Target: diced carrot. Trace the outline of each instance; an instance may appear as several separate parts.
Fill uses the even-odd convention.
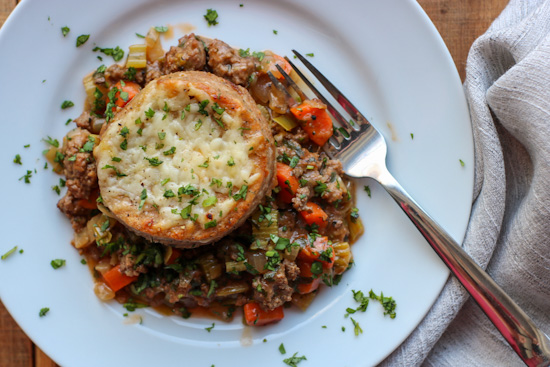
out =
[[[308,283],[302,283],[298,284],[297,289],[300,294],[306,294],[310,293],[314,291],[319,287],[321,280],[321,278],[317,278],[312,281]]]
[[[99,190],[95,190],[89,195],[91,196],[87,199],[81,199],[77,201],[77,205],[83,208],[93,210],[98,208],[97,205],[97,199],[99,196]]]
[[[137,83],[132,82],[128,81],[124,82],[119,81],[119,82],[115,84],[115,88],[119,91],[115,94],[115,104],[120,107],[123,107],[140,92],[141,88]],[[121,98],[121,90],[124,94]],[[124,85],[121,84],[124,83]]]
[[[274,59],[270,64],[268,70],[269,71],[278,79],[282,79],[283,75],[280,73],[275,65],[279,65],[287,74],[291,73],[292,69],[291,65],[282,57],[278,55],[274,54],[273,55],[273,59]]]
[[[120,269],[120,265],[117,265],[102,275],[107,285],[115,292],[132,283],[138,279],[138,277],[131,277],[121,273]]]
[[[281,189],[279,196],[282,201],[286,203],[291,203],[292,199],[295,195],[299,187],[299,182],[297,178],[292,175],[292,168],[284,163],[277,162],[277,176],[278,184]]]
[[[312,274],[311,267],[313,262],[310,260],[297,259],[295,264],[299,267],[300,271],[300,276],[305,278],[309,278],[313,277],[313,272]]]
[[[328,215],[324,211],[317,203],[309,202],[305,205],[308,210],[300,211],[300,213],[308,225],[317,224],[320,228],[324,228],[327,224]]]
[[[314,102],[307,100],[299,105],[291,108],[292,114],[299,120],[303,122],[302,127],[309,137],[314,143],[320,146],[325,144],[333,134],[333,126],[331,117],[326,110],[326,106],[317,101]],[[320,108],[319,106],[323,107],[325,108]]]
[[[284,318],[284,313],[283,308],[284,307],[280,306],[272,310],[268,311],[263,310],[258,303],[254,302],[250,302],[244,305],[244,315],[247,325],[254,326],[258,326],[267,324],[279,321]]]
[[[181,255],[182,254],[181,251],[175,248],[172,248],[172,252],[170,256],[166,262],[166,265],[170,265],[174,263]]]
[[[301,248],[298,254],[298,259],[306,262],[313,263],[314,261],[318,261],[322,263],[324,269],[328,269],[332,268],[335,258],[335,252],[332,245],[328,244],[328,238],[323,236],[324,237],[317,237],[314,242],[312,247],[307,245],[305,247]]]

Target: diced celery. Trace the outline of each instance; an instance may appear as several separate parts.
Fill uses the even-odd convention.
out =
[[[277,117],[273,117],[273,120],[283,127],[286,131],[290,131],[297,126],[297,123],[291,118],[285,115],[281,115]]]
[[[126,67],[141,68],[146,68],[146,52],[147,46],[144,44],[137,44],[135,45],[131,45],[129,48],[128,58],[126,63]]]

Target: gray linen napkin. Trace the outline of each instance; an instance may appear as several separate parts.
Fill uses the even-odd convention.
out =
[[[475,184],[472,212],[463,247],[524,310],[545,333],[550,333],[550,0],[511,0],[507,7],[486,32],[472,45],[467,62],[465,90],[470,109],[475,143]],[[523,366],[522,362],[479,308],[455,279],[450,278],[433,307],[419,326],[399,348],[383,362],[382,366]]]

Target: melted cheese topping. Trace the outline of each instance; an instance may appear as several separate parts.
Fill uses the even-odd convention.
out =
[[[147,96],[139,107],[128,111],[125,117],[118,121],[116,129],[109,125],[96,154],[99,168],[110,172],[105,185],[108,189],[102,195],[110,200],[110,209],[116,212],[129,202],[139,210],[153,207],[161,216],[154,226],[162,230],[180,225],[192,220],[204,227],[221,219],[236,206],[239,194],[245,195],[247,187],[260,178],[258,173],[254,173],[254,165],[248,154],[254,149],[255,141],[245,140],[242,135],[243,120],[237,115],[232,116],[227,110],[219,114],[213,110],[214,103],[206,93],[190,86],[185,94],[184,88],[176,95],[160,88]],[[262,139],[261,135],[253,138]]]

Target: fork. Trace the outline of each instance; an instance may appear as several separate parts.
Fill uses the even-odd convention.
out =
[[[470,294],[503,336],[527,366],[550,366],[550,338],[538,328],[525,313],[432,217],[422,209],[389,172],[386,166],[387,145],[383,137],[357,109],[328,79],[297,51],[292,50],[295,55],[320,82],[351,118],[347,119],[321,94],[288,57],[284,57],[297,74],[314,94],[326,105],[329,112],[340,126],[334,129],[334,134],[323,148],[330,157],[341,161],[345,173],[349,176],[357,178],[369,177],[380,183],[397,203],[460,282]],[[294,106],[299,102],[288,92],[291,87],[302,100],[308,99],[306,95],[280,66],[275,65],[284,78],[285,86],[269,72],[272,82],[285,96],[290,106]]]

